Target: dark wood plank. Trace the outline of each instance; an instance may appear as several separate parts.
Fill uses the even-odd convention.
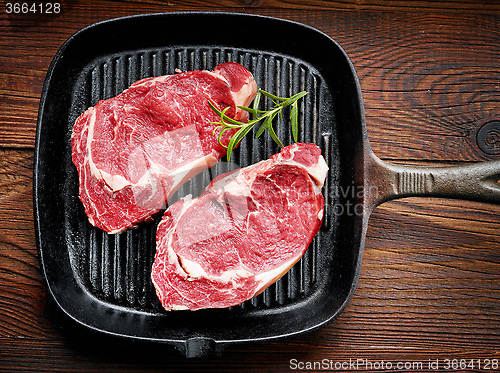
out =
[[[497,62],[500,58],[500,49],[497,41],[499,37],[493,17],[489,27],[473,17],[465,20],[464,28],[458,31],[453,17],[434,17],[414,17],[401,22],[389,20],[382,23],[413,30],[403,46],[398,39],[405,31],[387,32],[383,37],[385,45],[378,52],[378,58],[374,60],[372,49],[354,46],[351,53],[354,64],[358,67],[365,103],[369,136],[373,146],[382,157],[396,159],[414,159],[425,153],[428,160],[475,160],[498,159],[499,155],[488,155],[477,146],[476,133],[483,124],[498,119],[500,95],[496,82],[500,81],[500,70]],[[375,28],[379,21],[374,18],[367,19],[368,29]],[[474,35],[484,27],[484,39],[480,42]]]
[[[472,12],[483,13],[496,12],[500,11],[499,3],[493,0],[487,1],[460,0],[452,2],[445,0],[432,1],[410,0],[371,0],[359,2],[355,0],[333,1],[326,1],[322,0],[308,1],[293,0],[289,1],[275,0],[253,0],[250,6],[303,9],[344,10],[365,10],[376,11],[383,10],[385,11],[389,9],[395,12],[416,12],[420,13],[425,12],[443,11],[450,12]]]
[[[348,13],[340,15],[332,14],[320,15],[315,21],[320,29],[339,41],[351,58],[359,76],[364,100],[369,138],[376,153],[384,159],[467,160],[498,159],[498,155],[487,155],[477,147],[476,132],[483,124],[498,118],[500,97],[496,82],[500,79],[500,70],[497,62],[500,58],[499,37],[496,17],[456,16],[373,12],[360,14]],[[484,33],[477,32],[484,27]]]
[[[32,151],[12,150],[0,149],[0,298],[0,337],[7,337],[23,338],[36,336],[40,338],[49,335],[52,327],[48,322],[44,321],[42,315],[47,295],[40,270],[34,235],[32,191],[33,155]]]
[[[460,0],[451,2],[447,0],[428,1],[416,0],[366,0],[361,2],[356,0],[345,0],[341,1],[327,0],[309,0],[305,1],[295,0],[199,0],[194,2],[187,0],[174,1],[166,0],[128,0],[127,3],[131,4],[135,7],[149,7],[164,8],[161,10],[166,10],[179,8],[184,9],[194,9],[211,10],[212,8],[239,9],[257,8],[261,10],[283,8],[287,9],[308,10],[345,10],[356,11],[363,10],[376,11],[381,10],[385,11],[389,10],[395,12],[429,12],[442,11],[458,13],[478,13],[482,14],[500,12],[500,7],[495,0],[484,0],[480,1],[468,0]],[[72,4],[69,0],[63,1],[61,3]]]
[[[459,358],[498,357],[500,334],[500,260],[498,254],[500,223],[500,207],[486,204],[440,199],[410,198],[383,204],[375,210],[370,222],[360,279],[354,297],[342,315],[328,327],[308,335],[281,342],[228,348],[221,358],[210,362],[187,362],[194,371],[216,367],[221,371],[233,371],[248,364],[248,371],[287,369],[291,359],[310,361],[326,358],[338,361],[351,358],[383,359],[395,362],[404,358],[410,361],[426,361],[432,358]],[[187,365],[173,349],[160,346],[130,344],[107,338],[79,328],[70,320],[66,320],[49,300],[41,277],[34,240],[31,193],[32,151],[2,150],[0,156],[0,247],[1,259],[0,282],[0,320],[0,346],[8,361],[0,361],[0,370],[18,369],[42,371],[56,366],[58,371],[74,370],[83,364],[88,371],[128,369],[139,372],[148,361],[148,371],[159,371],[168,362],[173,371]],[[258,355],[260,364],[253,362]]]
[[[6,355],[12,358],[1,365],[4,372],[15,371],[32,372],[48,371],[69,372],[79,371],[92,372],[174,372],[178,371],[201,372],[211,371],[224,372],[265,372],[299,370],[299,363],[305,369],[307,363],[315,364],[316,369],[307,368],[307,371],[319,371],[317,363],[324,371],[407,371],[428,372],[437,370],[432,366],[429,370],[429,363],[438,361],[440,370],[445,372],[446,359],[459,361],[464,359],[469,365],[474,358],[476,369],[467,371],[486,371],[477,369],[479,358],[483,366],[487,358],[490,362],[500,357],[498,350],[488,350],[477,346],[471,349],[463,349],[456,348],[449,352],[443,352],[437,344],[433,349],[425,350],[409,345],[401,349],[387,348],[382,344],[378,344],[383,338],[374,341],[375,345],[368,348],[351,347],[346,349],[339,342],[343,336],[333,333],[314,333],[310,336],[298,338],[288,343],[282,342],[248,345],[236,348],[231,347],[219,358],[187,360],[180,358],[176,352],[164,346],[146,346],[139,344],[126,344],[104,338],[96,341],[82,340],[47,340],[42,344],[35,340],[27,339],[16,341],[0,339]],[[389,369],[370,369],[370,365],[383,362],[391,362],[393,367]],[[336,364],[344,364],[347,369],[335,369]],[[365,330],[359,330],[361,335]],[[396,368],[401,364],[401,369]]]
[[[352,59],[360,78],[365,104],[369,137],[377,154],[384,159],[412,159],[477,161],[498,158],[497,154],[486,154],[477,146],[476,133],[482,125],[498,118],[500,97],[496,82],[500,79],[500,68],[498,62],[500,56],[498,15],[456,14],[361,12],[308,12],[279,9],[274,10],[262,9],[259,13],[302,21],[320,29],[339,41]],[[112,6],[112,1],[101,4],[108,12],[101,17],[82,1],[70,7],[57,18],[47,20],[42,29],[32,18],[14,22],[4,15],[0,15],[0,29],[6,37],[1,40],[0,90],[3,109],[0,113],[0,146],[32,148],[34,137],[39,98],[46,69],[58,48],[71,34],[89,23],[116,16],[151,11],[152,7],[148,5],[143,9],[134,8],[128,3]],[[40,35],[35,39],[29,37],[34,30]]]
[[[0,224],[2,234],[0,243],[5,244],[9,244],[22,249],[27,249],[32,247],[34,235],[32,221],[33,223],[32,208],[32,193],[33,153],[30,151],[0,149],[0,209],[1,213]]]
[[[496,348],[500,339],[500,259],[498,254],[500,221],[499,216],[500,206],[443,199],[423,199],[411,198],[384,204],[376,209],[370,221],[360,283],[357,293],[353,300],[354,305],[364,305],[369,312],[362,315],[370,323],[377,319],[385,321],[374,326],[379,331],[386,330],[383,334],[388,336],[387,345],[404,347],[405,344],[412,343],[430,349],[437,341],[443,350],[451,350],[455,344],[470,349],[479,344],[482,348]],[[403,334],[393,333],[395,319],[400,323],[397,327]]]

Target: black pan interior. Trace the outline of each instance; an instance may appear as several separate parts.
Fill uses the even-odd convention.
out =
[[[80,323],[102,332],[133,338],[171,343],[195,355],[198,348],[219,349],[228,343],[273,339],[313,330],[331,321],[344,307],[354,288],[362,243],[362,214],[347,208],[362,203],[364,122],[359,86],[351,64],[339,46],[329,38],[316,30],[296,23],[265,17],[223,13],[170,13],[123,18],[90,26],[71,37],[55,57],[47,75],[40,106],[35,161],[35,192],[34,197],[37,240],[42,270],[51,294],[62,309]],[[324,191],[326,212],[323,227],[300,262],[285,276],[262,294],[240,305],[226,309],[166,312],[160,306],[149,278],[155,251],[155,230],[158,220],[117,235],[109,235],[91,226],[78,199],[78,177],[71,160],[70,136],[73,122],[85,109],[100,100],[114,96],[141,78],[174,73],[174,70],[213,69],[217,64],[229,61],[239,62],[252,72],[260,88],[285,97],[304,89],[310,92],[301,103],[299,141],[316,143],[321,147],[330,169]],[[233,155],[233,163],[222,162],[194,178],[179,190],[173,201],[189,193],[197,196],[214,176],[233,168],[247,166],[278,152],[279,148],[267,136],[256,140],[248,135]],[[292,143],[289,128],[282,125],[275,129],[286,145]],[[286,43],[271,36],[278,34],[286,36]],[[250,38],[243,38],[247,29],[252,32]],[[215,25],[207,33],[206,24]]]

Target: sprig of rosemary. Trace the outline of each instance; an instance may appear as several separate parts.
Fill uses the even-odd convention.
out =
[[[220,117],[220,122],[210,122],[217,125],[214,129],[214,135],[217,129],[222,129],[218,135],[218,142],[227,149],[227,160],[230,161],[231,154],[233,150],[239,143],[258,123],[262,122],[254,138],[258,138],[267,130],[272,139],[281,147],[284,146],[274,130],[273,125],[273,120],[278,116],[283,120],[282,110],[286,107],[290,106],[290,118],[292,133],[292,137],[296,143],[298,140],[298,100],[307,94],[307,91],[300,92],[290,97],[279,97],[263,90],[259,89],[253,101],[252,107],[239,106],[237,107],[250,113],[253,118],[246,123],[235,120],[226,115],[229,106],[221,111],[209,100],[209,105]],[[270,110],[260,110],[259,107],[262,95],[268,97],[275,103]],[[231,129],[238,129],[231,138],[227,146],[221,143],[221,138],[224,132]]]

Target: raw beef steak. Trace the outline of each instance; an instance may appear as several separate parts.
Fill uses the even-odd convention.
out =
[[[213,133],[215,126],[209,122],[220,119],[207,104],[209,99],[221,109],[230,106],[228,115],[240,120],[245,120],[249,113],[237,108],[238,105],[248,106],[256,95],[257,87],[251,72],[237,63],[223,63],[211,71],[192,71],[140,80],[116,97],[101,101],[87,110],[76,120],[72,135],[72,159],[79,173],[80,197],[89,220],[93,225],[110,233],[117,233],[148,219],[165,207],[166,202],[184,182],[216,163],[224,156],[226,151]],[[227,131],[220,141],[227,142],[234,131]]]
[[[312,144],[294,144],[284,148],[269,159],[241,169],[221,175],[214,179],[198,198],[185,197],[168,208],[157,228],[157,249],[152,271],[152,279],[158,296],[164,308],[168,310],[218,308],[236,305],[258,294],[285,274],[303,255],[322,224],[324,208],[324,201],[321,191],[328,168],[319,148]]]

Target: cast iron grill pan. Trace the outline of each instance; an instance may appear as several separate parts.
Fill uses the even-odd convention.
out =
[[[322,85],[320,76],[314,68],[297,59],[277,54],[263,55],[258,51],[219,47],[191,46],[121,53],[97,59],[84,68],[75,85],[75,97],[70,110],[70,124],[87,108],[94,105],[100,100],[115,96],[139,79],[174,73],[176,68],[184,71],[205,69],[211,70],[220,63],[231,61],[240,63],[252,71],[259,87],[283,97],[305,90],[309,92],[301,107],[299,141],[316,143],[331,142],[331,132],[319,124],[320,100],[328,93]],[[161,308],[150,279],[151,268],[155,253],[155,235],[159,217],[151,224],[142,224],[136,229],[130,229],[121,234],[111,235],[88,224],[79,224],[87,218],[77,198],[66,199],[68,224],[80,230],[85,239],[84,245],[77,245],[69,252],[75,272],[88,291],[102,301],[147,312],[158,312]],[[318,249],[321,238],[317,236],[300,262],[287,275],[261,294],[238,307],[251,310],[279,307],[309,294],[313,289],[319,268],[317,260],[327,260]],[[219,164],[182,186],[170,203],[187,194],[198,196],[213,177],[240,166],[244,167],[267,158],[280,150],[268,136],[258,139],[248,136],[233,155],[231,164],[224,158]],[[70,177],[66,179],[66,188],[73,197],[78,195],[78,177],[72,164],[68,163],[67,167]],[[292,143],[291,134],[287,126],[280,125],[276,127],[278,136],[288,143]],[[323,232],[328,232],[329,220],[327,217],[323,226]],[[71,148],[66,148],[66,158],[71,159]],[[327,186],[324,195],[328,198]]]
[[[327,324],[341,312],[353,291],[357,276],[358,247],[361,243],[361,216],[347,216],[333,213],[333,206],[360,202],[357,193],[339,194],[342,184],[353,186],[361,178],[354,154],[362,154],[362,143],[349,144],[349,139],[363,136],[362,116],[358,98],[359,90],[352,66],[342,49],[332,40],[315,29],[296,23],[265,17],[226,13],[202,13],[157,14],[122,18],[92,25],[73,35],[59,50],[48,71],[40,104],[37,132],[34,177],[34,203],[37,243],[42,271],[50,293],[60,308],[75,321],[97,331],[127,338],[169,343],[188,356],[198,356],[221,352],[227,344],[276,339],[311,331]],[[183,70],[212,69],[221,62],[238,61],[253,73],[259,87],[282,96],[288,96],[301,90],[309,91],[299,106],[300,124],[299,141],[315,143],[320,146],[330,169],[323,191],[325,199],[325,216],[323,226],[304,256],[285,276],[260,295],[240,305],[224,309],[167,312],[162,309],[150,280],[150,271],[155,252],[155,231],[159,218],[117,235],[109,235],[90,225],[78,197],[78,176],[71,159],[71,129],[77,117],[99,100],[114,96],[141,78],[174,73],[175,68]],[[233,163],[223,161],[196,177],[178,190],[171,203],[189,193],[196,197],[217,174],[261,161],[280,150],[267,136],[256,140],[247,135],[233,155]],[[285,144],[292,143],[288,126],[281,125],[275,129]],[[269,36],[274,34],[289,35],[290,44]],[[240,39],[246,30],[252,30],[252,39]],[[206,31],[206,23],[225,26]],[[238,33],[227,33],[232,29],[239,29]],[[353,233],[339,235],[339,231]]]

